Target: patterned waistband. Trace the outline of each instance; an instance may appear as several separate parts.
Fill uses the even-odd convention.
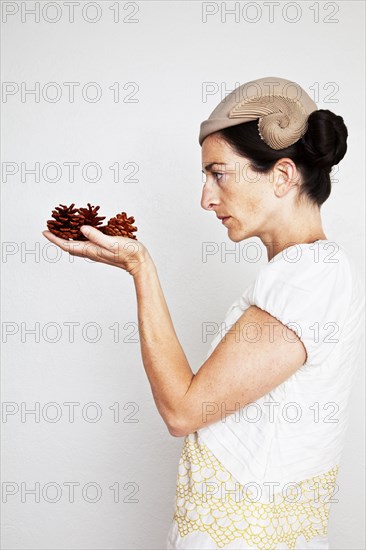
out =
[[[337,501],[334,496],[339,465],[319,475],[295,482],[285,484],[277,484],[275,480],[261,485],[251,482],[245,485],[240,484],[218,460],[206,445],[197,442],[195,438],[186,437],[178,468],[175,510],[174,516],[181,537],[198,530],[208,533],[220,549],[239,537],[260,550],[274,549],[278,543],[285,542],[291,550],[295,549],[297,538],[302,534],[307,541],[316,536],[327,534],[330,504]]]

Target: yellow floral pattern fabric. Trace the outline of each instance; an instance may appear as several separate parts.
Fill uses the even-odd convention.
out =
[[[259,550],[275,550],[278,543],[286,543],[290,550],[295,550],[297,538],[301,535],[309,542],[313,537],[327,534],[329,512],[338,472],[338,465],[320,475],[287,486],[286,492],[273,490],[270,497],[258,498],[258,491],[250,490],[252,484],[248,483],[248,487],[241,485],[216,458],[207,446],[198,441],[197,431],[185,437],[178,470],[174,518],[177,523],[179,533],[182,538],[193,531],[199,531],[209,534],[220,549],[236,539],[243,539],[249,545]]]

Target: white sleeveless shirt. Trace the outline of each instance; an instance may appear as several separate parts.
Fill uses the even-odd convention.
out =
[[[289,246],[261,267],[255,280],[229,308],[225,317],[223,329],[212,341],[207,358],[226,333],[250,305],[256,305],[296,332],[307,350],[307,361],[289,378],[258,400],[185,437],[178,469],[175,508],[166,543],[168,549],[252,549],[267,550],[328,549],[328,520],[331,503],[336,501],[337,477],[348,419],[348,405],[362,339],[365,311],[365,296],[359,273],[351,259],[339,244],[328,240],[319,240],[313,243],[305,243]]]

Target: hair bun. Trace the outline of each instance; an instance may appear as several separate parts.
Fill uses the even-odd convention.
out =
[[[345,154],[347,150],[347,141],[348,133],[347,128],[342,117],[337,115],[330,110],[320,109],[311,113],[308,118],[308,127],[306,132],[301,139],[305,149],[305,155],[313,164],[330,172],[333,165],[338,164]]]

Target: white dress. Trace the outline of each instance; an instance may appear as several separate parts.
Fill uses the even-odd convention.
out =
[[[298,334],[307,350],[307,362],[284,382],[262,397],[218,421],[185,436],[178,468],[175,507],[166,542],[166,549],[254,549],[263,550],[328,549],[328,520],[331,504],[337,501],[337,477],[348,419],[348,407],[354,373],[358,366],[357,357],[362,341],[365,307],[365,297],[359,274],[343,247],[330,240],[319,240],[315,242],[292,245],[272,258],[268,263],[261,267],[255,280],[230,307],[226,314],[223,329],[212,341],[207,358],[224,335],[250,305],[255,305],[269,313]]]

